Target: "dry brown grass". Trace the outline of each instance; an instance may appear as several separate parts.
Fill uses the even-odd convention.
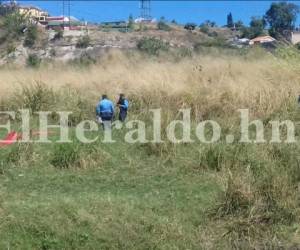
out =
[[[223,56],[216,58],[208,56],[184,59],[177,63],[158,59],[143,59],[140,55],[127,56],[119,51],[111,51],[99,64],[86,68],[82,68],[63,65],[48,65],[39,69],[19,68],[3,68],[0,72],[0,96],[4,97],[16,89],[24,85],[29,85],[37,81],[42,82],[57,90],[64,86],[70,86],[80,91],[83,96],[87,96],[92,102],[96,102],[102,93],[108,93],[114,100],[121,91],[138,99],[145,105],[154,107],[160,105],[178,108],[190,106],[205,117],[209,112],[221,113],[232,112],[239,108],[249,108],[258,116],[270,113],[282,106],[289,100],[296,97],[299,92],[300,82],[299,67],[292,67],[283,61],[267,56],[258,60],[246,60],[241,57]]]

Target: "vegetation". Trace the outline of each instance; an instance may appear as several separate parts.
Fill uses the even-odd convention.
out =
[[[134,30],[134,20],[132,15],[130,15],[128,19],[128,29],[133,30]]]
[[[242,37],[246,37],[247,38],[252,39],[258,36],[265,34],[265,28],[266,24],[264,19],[255,17],[252,17],[252,19],[250,23],[250,27],[244,27],[241,29],[242,33]]]
[[[38,33],[37,26],[35,25],[30,25],[27,29],[25,34],[27,35],[25,35],[24,46],[27,47],[32,48],[35,44],[36,41],[38,37]]]
[[[141,51],[146,53],[150,55],[159,55],[160,52],[169,50],[169,44],[159,39],[153,38],[154,37],[150,38],[145,37],[139,41],[137,45],[137,48]]]
[[[266,13],[264,17],[265,21],[269,24],[270,28],[269,33],[277,38],[280,35],[284,35],[284,32],[293,30],[297,16],[299,12],[299,8],[296,4],[292,3],[284,2],[280,2],[276,3],[272,3],[270,8]]]
[[[185,23],[184,29],[191,30],[189,31],[194,30],[196,30],[194,29],[198,26],[194,23],[187,23],[186,25]]]
[[[11,12],[3,17],[3,23],[2,21],[1,26],[2,32],[0,41],[1,40],[2,42],[6,41],[11,42],[19,39],[23,36],[26,29],[29,25],[29,21],[28,18],[23,15],[22,15],[17,12]]]
[[[159,249],[167,248],[194,249],[229,249],[290,248],[299,246],[297,231],[299,222],[298,187],[299,183],[298,144],[239,144],[239,122],[237,108],[249,106],[252,119],[290,119],[295,121],[299,120],[299,111],[295,99],[299,85],[299,58],[277,57],[256,49],[242,55],[196,56],[177,62],[164,61],[164,57],[144,59],[128,58],[125,54],[113,52],[99,64],[86,69],[63,66],[36,70],[26,69],[1,69],[1,107],[11,110],[28,107],[33,113],[40,110],[69,110],[75,112],[70,125],[70,138],[75,134],[73,125],[84,119],[94,119],[94,106],[103,91],[112,96],[125,89],[131,104],[130,119],[142,119],[150,128],[152,114],[147,109],[163,106],[162,130],[173,118],[180,119],[178,110],[184,106],[192,108],[192,131],[196,123],[204,119],[217,120],[224,131],[235,135],[236,141],[227,145],[222,138],[219,143],[205,144],[199,142],[175,145],[166,142],[156,145],[151,143],[127,145],[123,140],[126,130],[114,130],[113,136],[119,143],[103,144],[100,140],[90,145],[80,144],[77,140],[70,144],[18,144],[0,149],[0,205],[1,209],[0,248],[55,249],[89,249],[98,248],[121,249],[147,249],[154,245]],[[55,116],[50,115],[51,124],[59,124]],[[103,136],[102,132],[90,132],[89,136]],[[16,129],[20,125],[17,119],[11,122]],[[50,134],[51,141],[57,139],[58,133]],[[16,83],[15,78],[22,79],[22,88]],[[134,87],[127,88],[131,82],[134,74]],[[270,133],[270,127],[266,126],[266,138]],[[32,85],[33,80],[45,80]],[[36,116],[30,121],[36,126]],[[4,138],[5,131],[1,129],[0,134]]]
[[[41,63],[41,59],[38,55],[34,54],[29,54],[29,55],[26,61],[27,66],[32,67],[39,67]]]
[[[232,13],[230,12],[227,16],[227,27],[229,28],[233,28],[234,27],[234,23]]]
[[[158,21],[157,26],[158,30],[169,31],[171,30],[171,28],[166,22],[164,18],[161,18],[159,22]]]
[[[62,39],[64,34],[63,30],[57,30],[53,38],[54,41]]]
[[[76,48],[87,48],[90,44],[90,37],[87,35],[80,37],[77,42],[76,44]]]

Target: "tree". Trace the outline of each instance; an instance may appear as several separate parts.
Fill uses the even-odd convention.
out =
[[[244,25],[242,21],[240,20],[238,20],[235,24],[236,29],[240,29],[244,27]]]
[[[276,3],[272,3],[269,10],[268,10],[264,16],[264,18],[265,22],[269,24],[270,30],[269,28],[269,33],[272,35],[277,36],[280,34],[282,35],[286,30],[290,31],[294,29],[295,24],[297,17],[298,12],[299,14],[299,7],[296,5],[292,3],[284,2],[280,2]]]
[[[250,27],[246,27],[242,28],[242,36],[245,37],[252,39],[256,37],[264,34],[265,33],[264,31],[266,24],[264,19],[259,17],[252,17],[250,24]]]
[[[128,27],[129,29],[133,29],[134,27],[134,22],[132,14],[130,14],[128,20]]]
[[[191,30],[189,31],[194,30],[195,30],[195,29],[197,25],[194,23],[187,23],[186,25],[185,23],[184,29]]]
[[[201,23],[201,27],[203,25],[206,25],[208,27],[216,27],[216,23],[213,21],[207,20],[202,24]]]
[[[227,16],[227,27],[229,28],[233,28],[234,27],[233,16],[232,18],[232,13],[229,13]]]

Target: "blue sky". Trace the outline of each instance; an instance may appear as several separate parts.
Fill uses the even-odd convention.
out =
[[[235,21],[240,20],[247,24],[248,24],[252,16],[262,16],[269,7],[272,1],[184,1],[170,1],[151,1],[152,16],[158,19],[162,16],[169,20],[175,19],[177,22],[181,23],[194,22],[198,24],[208,19],[214,21],[219,25],[224,25],[226,22],[226,17],[229,12],[232,12]],[[135,17],[139,17],[139,1],[71,1],[71,15],[84,20],[94,22],[121,20],[126,20],[131,13]],[[52,15],[62,15],[62,1],[18,1],[22,4],[30,5],[35,5],[47,10]],[[299,24],[299,19],[296,23]]]

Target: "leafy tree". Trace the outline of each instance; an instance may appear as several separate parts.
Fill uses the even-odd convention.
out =
[[[252,39],[258,36],[265,34],[265,28],[266,24],[263,18],[256,17],[252,17],[250,24],[250,27],[246,27],[242,28],[242,36],[245,37]]]
[[[199,26],[206,25],[208,27],[216,27],[216,23],[213,21],[207,20],[202,24]]]
[[[277,36],[284,33],[284,31],[289,30],[287,31],[293,30],[297,16],[298,12],[299,14],[299,7],[293,3],[283,2],[279,2],[277,3],[272,3],[269,9],[264,16],[264,20],[269,24],[270,28],[269,33],[272,35]]]
[[[238,20],[235,24],[236,29],[242,29],[244,27],[244,23],[240,20]]]
[[[195,30],[195,29],[197,25],[194,23],[187,23],[184,27],[184,29],[191,30]]]
[[[233,28],[234,27],[233,16],[232,18],[232,13],[229,13],[227,16],[227,27],[229,28]]]
[[[0,3],[0,16],[5,16],[12,13],[16,11],[16,5],[10,4],[11,5],[3,4],[1,1]]]

